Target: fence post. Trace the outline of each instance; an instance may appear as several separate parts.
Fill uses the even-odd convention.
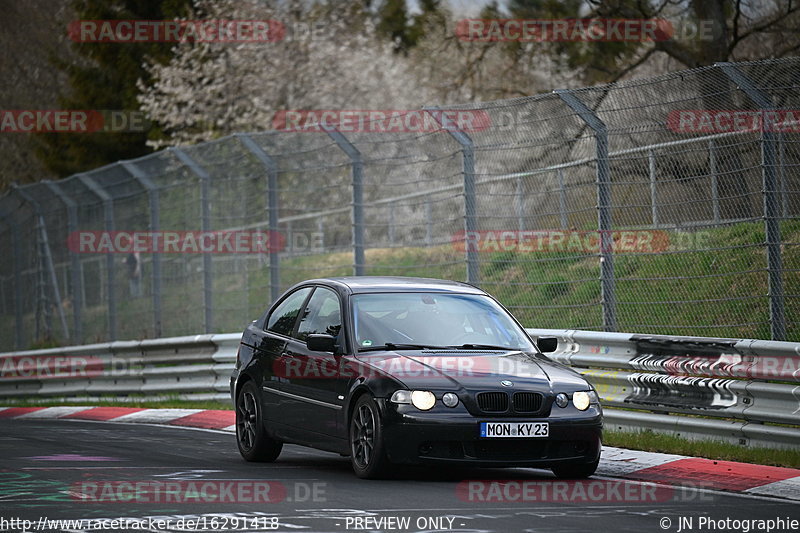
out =
[[[780,183],[780,196],[782,200],[782,216],[784,219],[789,218],[789,199],[785,166],[786,159],[785,156],[785,146],[786,142],[783,133],[778,133],[779,153]]]
[[[772,340],[786,340],[786,328],[784,310],[784,296],[782,274],[781,241],[779,204],[777,196],[778,190],[776,171],[776,143],[775,134],[771,125],[764,120],[768,114],[763,112],[761,138],[762,157],[763,203],[767,249],[767,263],[769,286],[771,332]],[[743,92],[751,99],[762,112],[773,110],[774,106],[769,96],[762,91],[742,72],[733,63],[717,63],[716,66]]]
[[[29,194],[21,187],[15,183],[11,183],[12,190],[18,193],[21,198],[32,206],[36,214],[37,220],[37,239],[39,246],[39,254],[41,269],[47,272],[55,300],[55,304],[58,311],[64,337],[69,340],[70,336],[64,313],[63,307],[48,240],[44,214],[40,204]],[[49,328],[49,323],[45,328]]]
[[[352,240],[354,255],[354,275],[359,276],[364,275],[365,260],[364,251],[364,226],[363,203],[363,162],[361,154],[357,149],[343,134],[333,127],[327,124],[320,125],[347,155],[351,159],[352,175],[352,222],[353,226]]]
[[[160,230],[160,206],[159,189],[145,173],[131,161],[121,161],[121,166],[146,190],[150,212],[149,227],[149,232],[156,232]],[[154,337],[159,338],[162,333],[162,304],[161,299],[162,285],[161,252],[155,249],[152,254],[152,293],[153,315]]]
[[[425,204],[425,242],[426,246],[430,246],[432,243],[432,208],[430,199],[426,197]]]
[[[210,182],[211,178],[207,171],[204,169],[193,159],[180,148],[169,148],[184,165],[201,180],[201,230],[204,234],[211,231],[210,222]],[[205,333],[213,333],[213,295],[212,258],[209,253],[203,253],[203,277],[204,325]]]
[[[560,220],[561,229],[568,230],[568,221],[566,201],[566,192],[564,174],[562,167],[557,169],[557,174],[559,186],[559,198]]]
[[[617,331],[614,266],[613,259],[613,246],[611,212],[611,185],[608,155],[608,139],[606,126],[602,120],[578,98],[570,90],[560,90],[553,91],[595,132],[597,169],[596,174],[598,209],[598,227],[600,234],[601,290],[601,296],[603,311],[603,326],[605,331]]]
[[[716,145],[713,139],[708,141],[709,159],[709,170],[711,181],[712,209],[713,215],[713,220],[715,224],[719,223],[721,219],[720,215],[719,192],[716,157]]]
[[[659,224],[658,215],[657,192],[657,175],[655,154],[653,150],[648,150],[648,152],[650,187],[651,207],[651,211],[652,225],[657,228]]]
[[[524,207],[524,192],[521,178],[517,178],[515,185],[515,208],[517,219],[517,229],[520,233],[525,230]]]
[[[242,143],[264,166],[267,172],[267,196],[269,239],[269,247],[270,293],[271,301],[276,301],[280,295],[280,264],[279,251],[274,241],[277,237],[279,232],[278,213],[279,194],[278,185],[278,167],[273,158],[266,153],[261,147],[246,134],[237,134],[236,136]]]
[[[5,222],[12,232],[12,251],[14,275],[14,297],[15,319],[15,350],[23,350],[24,334],[24,325],[22,309],[22,286],[21,273],[22,269],[21,240],[19,233],[19,224],[14,218],[13,213],[4,212],[0,212],[0,216]]]
[[[107,287],[108,323],[109,337],[109,341],[115,341],[117,334],[116,314],[115,275],[115,262],[113,253],[106,253]],[[77,174],[76,176],[83,185],[102,202],[104,215],[104,225],[105,231],[112,235],[114,230],[114,211],[113,198],[89,176],[84,174]]]
[[[395,209],[394,204],[389,204],[387,231],[388,236],[389,246],[394,246],[395,240]]]
[[[450,135],[461,147],[462,155],[462,161],[465,221],[465,236],[464,236],[467,282],[477,286],[480,282],[479,260],[477,247],[469,245],[471,238],[477,233],[477,208],[475,182],[475,167],[474,144],[471,138],[443,113],[437,107],[423,108],[437,121],[444,131]]]
[[[81,269],[81,265],[77,250],[70,249],[68,253],[70,258],[70,282],[71,286],[74,324],[73,325],[74,333],[73,344],[82,344],[83,340],[82,315],[83,306],[83,293]],[[68,238],[72,238],[73,234],[77,231],[77,204],[62,189],[59,185],[49,180],[43,180],[43,182],[55,196],[57,196],[67,209],[67,224]]]

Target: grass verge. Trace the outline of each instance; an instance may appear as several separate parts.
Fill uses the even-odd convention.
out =
[[[796,468],[800,468],[800,450],[747,447],[720,441],[704,440],[692,440],[673,435],[652,432],[648,430],[637,432],[605,431],[603,435],[604,445],[638,450],[700,457],[717,460],[733,461],[763,465]]]

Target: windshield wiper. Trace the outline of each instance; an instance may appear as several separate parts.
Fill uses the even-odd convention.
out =
[[[494,350],[513,351],[517,351],[521,348],[516,348],[505,346],[492,345],[484,344],[466,343],[461,345],[455,346],[448,346],[451,348],[479,349],[484,350]]]
[[[365,351],[390,350],[406,350],[429,349],[447,349],[448,347],[419,344],[399,343],[386,343],[385,345],[364,347],[359,347],[359,351],[363,352]]]

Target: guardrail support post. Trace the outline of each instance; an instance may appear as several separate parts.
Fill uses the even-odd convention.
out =
[[[478,230],[475,179],[475,167],[474,144],[471,138],[464,132],[437,107],[424,108],[443,129],[447,133],[461,146],[462,156],[463,186],[465,214],[465,234],[464,238],[467,272],[467,282],[477,286],[480,282],[479,260],[477,248],[469,245],[470,239]]]
[[[115,341],[117,335],[116,312],[115,277],[115,262],[113,253],[106,253],[107,287],[108,323],[109,337],[109,341]],[[104,215],[104,226],[106,231],[111,235],[114,230],[114,211],[113,198],[89,176],[84,174],[77,174],[76,176],[83,185],[102,202]]]
[[[786,340],[786,328],[784,310],[784,295],[782,273],[780,218],[776,169],[776,135],[770,123],[765,120],[767,112],[775,108],[768,95],[762,91],[742,72],[733,63],[717,63],[716,66],[743,92],[751,99],[762,112],[761,129],[763,200],[767,254],[767,265],[769,286],[771,335],[772,340]]]
[[[201,187],[201,231],[205,234],[211,231],[210,222],[210,182],[211,178],[207,171],[203,168],[193,159],[180,148],[169,148],[185,166],[200,179]],[[212,258],[209,253],[203,253],[203,275],[204,329],[205,333],[213,333],[213,295]]]
[[[280,262],[279,253],[273,241],[279,234],[278,211],[279,194],[278,185],[278,167],[273,158],[268,154],[246,134],[237,134],[236,136],[242,143],[264,166],[267,172],[267,195],[269,238],[269,247],[270,293],[271,301],[276,301],[280,295]]]
[[[568,107],[572,109],[595,132],[597,169],[596,174],[598,209],[598,229],[600,233],[601,295],[603,311],[603,327],[605,331],[617,331],[615,286],[611,208],[611,182],[609,166],[607,128],[603,121],[576,96],[568,90],[559,90],[554,91]]]
[[[351,159],[352,173],[352,192],[353,204],[352,208],[353,230],[352,236],[354,255],[354,275],[359,276],[364,275],[365,260],[364,249],[364,226],[363,203],[363,162],[361,154],[357,149],[343,134],[333,127],[327,124],[320,125],[347,155]]]
[[[159,189],[145,173],[131,161],[121,161],[120,164],[147,192],[150,213],[149,232],[156,232],[160,230],[160,206]],[[162,333],[162,304],[161,300],[162,286],[161,253],[158,249],[152,252],[152,296],[154,337],[159,338]]]
[[[74,333],[72,340],[74,344],[81,344],[83,340],[82,315],[83,306],[83,293],[81,269],[81,264],[77,251],[69,249],[70,267],[70,280],[72,296],[73,316],[74,321],[73,328]],[[43,182],[54,195],[57,196],[67,209],[67,230],[70,238],[77,230],[77,204],[62,189],[58,184],[48,180],[43,180]]]

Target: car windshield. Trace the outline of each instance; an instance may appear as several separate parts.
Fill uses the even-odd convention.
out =
[[[415,293],[375,293],[354,295],[352,299],[355,333],[359,350],[364,351],[387,346],[391,348],[447,347],[459,347],[534,351],[532,344],[525,333],[499,304],[486,295],[419,292]]]

